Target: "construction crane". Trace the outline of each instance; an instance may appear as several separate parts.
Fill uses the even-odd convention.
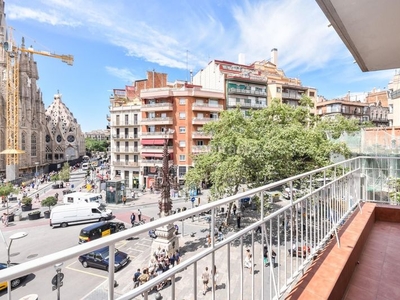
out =
[[[60,59],[69,65],[73,65],[74,59],[72,55],[60,55],[46,51],[39,51],[35,50],[31,47],[25,49],[24,40],[23,38],[21,47],[16,46],[12,37],[12,32],[13,28],[10,27],[10,35],[3,44],[3,47],[6,53],[6,149],[0,153],[6,155],[6,174],[7,180],[14,180],[18,175],[18,166],[19,160],[18,155],[25,152],[19,149],[19,130],[20,126],[19,121],[19,104],[20,100],[19,89],[19,59],[21,53],[28,53],[41,55]]]

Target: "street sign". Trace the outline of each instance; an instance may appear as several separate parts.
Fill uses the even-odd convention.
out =
[[[57,288],[57,286],[55,285],[52,286],[52,291],[56,290]],[[59,287],[62,287],[63,286],[63,282],[60,282]]]
[[[58,282],[60,283],[60,286],[62,286],[62,281],[64,277],[64,274],[62,273],[57,273],[52,279],[52,281],[51,281],[54,286],[57,286],[57,278],[58,276],[59,280]]]
[[[195,197],[193,197],[189,200],[192,202],[195,202]]]

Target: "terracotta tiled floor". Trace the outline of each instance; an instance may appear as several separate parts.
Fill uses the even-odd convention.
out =
[[[388,300],[400,299],[400,255],[399,251],[400,247],[400,223],[376,222],[369,236],[359,261],[346,292],[344,300],[367,300],[371,299]]]

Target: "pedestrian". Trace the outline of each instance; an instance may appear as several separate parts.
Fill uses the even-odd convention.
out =
[[[233,204],[233,211],[234,217],[236,214],[237,208],[236,204]]]
[[[180,263],[180,254],[178,250],[176,250],[175,253],[175,261],[177,265]]]
[[[276,252],[275,254],[274,250],[271,250],[271,261],[273,269],[275,266]]]
[[[139,281],[138,279],[141,275],[140,268],[134,273],[133,280],[134,284],[134,288],[138,287],[139,285]]]
[[[141,218],[142,214],[140,209],[138,209],[138,218],[139,222],[141,222]]]
[[[134,226],[136,217],[133,211],[130,217],[132,228]]]
[[[21,209],[21,200],[19,197],[17,200],[18,209]]]
[[[263,258],[265,267],[268,267],[269,263],[268,258],[268,247],[266,246],[264,246],[264,251]]]
[[[131,197],[133,201],[135,198],[135,194],[133,190],[131,193]]]
[[[236,217],[237,224],[237,228],[240,229],[241,216],[239,212]]]
[[[256,230],[256,233],[261,233],[261,226],[258,226]]]
[[[250,272],[251,275],[252,272],[252,266],[253,268],[252,261],[252,254],[250,253],[250,249],[248,249],[246,250],[247,254],[246,255],[244,264],[245,268],[249,268]]]
[[[3,223],[6,228],[8,225],[8,217],[7,213],[3,213],[2,220]]]
[[[207,244],[209,248],[211,245],[211,238],[209,234],[207,236]]]
[[[127,204],[126,203],[126,198],[125,194],[122,198],[123,205]]]
[[[35,202],[38,202],[39,200],[39,194],[37,193],[35,197]]]
[[[207,266],[205,269],[205,270],[202,275],[203,287],[203,295],[205,295],[208,290],[209,275],[208,268]]]

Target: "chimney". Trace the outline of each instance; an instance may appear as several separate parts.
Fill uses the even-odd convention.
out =
[[[273,48],[271,51],[271,62],[277,66],[278,66],[278,50],[277,48]]]

